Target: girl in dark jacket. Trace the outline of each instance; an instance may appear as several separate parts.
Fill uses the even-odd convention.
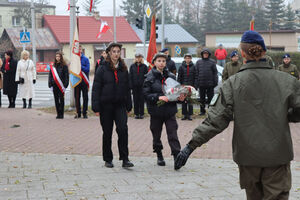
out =
[[[184,56],[184,60],[182,64],[179,69],[178,74],[177,80],[180,84],[185,85],[187,85],[195,87],[195,78],[196,72],[195,67],[192,61],[191,62],[192,56],[191,54],[185,54]],[[182,116],[183,114],[182,120],[184,120],[189,119],[187,120],[192,120],[191,115],[193,115],[193,104],[188,103],[186,100],[183,102],[182,103]]]
[[[65,90],[68,86],[69,82],[69,75],[68,68],[63,58],[63,57],[62,53],[58,52],[57,52],[53,67],[51,67],[49,74],[48,80],[48,84],[49,88],[53,88],[53,92],[54,96],[57,115],[56,119],[63,119],[64,117],[64,96]]]
[[[133,92],[134,108],[135,119],[143,119],[144,117],[144,100],[143,89],[143,85],[145,78],[145,76],[148,72],[148,68],[143,62],[143,55],[141,54],[136,54],[135,57],[135,63],[131,65],[130,70],[129,76],[130,78],[130,86]]]
[[[112,160],[113,160],[113,156],[111,148],[113,125],[114,121],[116,125],[116,131],[118,135],[118,139],[119,159],[123,161],[122,167],[131,167],[135,166],[128,160],[128,137],[127,114],[132,110],[132,104],[130,92],[128,71],[123,59],[120,58],[122,45],[117,43],[110,43],[106,50],[108,54],[105,64],[98,68],[95,75],[92,91],[92,109],[98,117],[100,114],[100,121],[103,132],[103,157],[106,167],[110,168],[114,167]]]
[[[152,133],[153,139],[153,148],[155,153],[157,153],[157,164],[160,166],[165,166],[165,162],[162,153],[163,146],[161,140],[162,127],[165,123],[168,137],[168,141],[171,148],[172,155],[173,155],[175,159],[180,150],[180,145],[177,134],[178,125],[177,123],[175,114],[177,113],[177,102],[168,102],[168,98],[164,94],[162,90],[163,85],[165,80],[170,77],[171,78],[176,79],[174,74],[170,72],[166,68],[166,61],[167,57],[164,53],[159,53],[154,56],[153,61],[154,66],[150,72],[148,73],[145,81],[143,90],[147,104],[147,108],[150,115],[150,129]],[[166,101],[163,105],[157,107],[157,103],[159,100]],[[185,97],[182,95],[178,100],[183,101]]]
[[[17,82],[15,82],[16,71],[17,67],[17,61],[13,59],[13,53],[12,51],[9,51],[5,52],[5,58],[2,65],[1,70],[3,74],[3,94],[7,95],[8,96],[9,104],[8,108],[15,108],[15,102],[17,94],[17,89],[18,87]]]

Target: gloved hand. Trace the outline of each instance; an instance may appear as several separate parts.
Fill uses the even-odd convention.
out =
[[[37,83],[36,82],[35,78],[33,81],[33,84]]]
[[[17,84],[20,84],[20,81],[16,81]]]
[[[189,157],[194,150],[193,149],[188,146],[190,145],[186,145],[179,153],[177,156],[176,160],[175,161],[175,167],[174,165],[175,170],[177,170],[181,168],[181,167],[185,165]]]

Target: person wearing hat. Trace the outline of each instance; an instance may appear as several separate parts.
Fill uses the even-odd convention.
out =
[[[5,52],[5,59],[4,59],[2,64],[1,71],[3,74],[3,94],[8,96],[9,105],[8,108],[15,108],[15,102],[17,94],[18,88],[18,82],[15,81],[16,76],[17,62],[13,57],[13,51],[9,50]]]
[[[288,53],[283,56],[283,65],[282,63],[279,67],[279,71],[282,71],[287,73],[293,76],[299,80],[299,72],[297,67],[295,66],[297,65],[291,64],[291,61],[290,56]]]
[[[186,164],[188,158],[192,152],[228,127],[229,123],[233,120],[234,127],[233,132],[232,146],[233,152],[233,159],[239,167],[240,183],[241,188],[246,190],[247,200],[275,199],[288,200],[291,187],[291,178],[290,161],[293,160],[293,150],[292,139],[289,126],[289,122],[300,122],[300,82],[296,79],[288,74],[273,70],[264,57],[266,49],[262,36],[258,33],[254,31],[246,31],[242,36],[240,45],[242,57],[246,58],[246,64],[241,67],[240,71],[224,82],[220,89],[218,94],[216,94],[208,112],[208,117],[193,131],[192,138],[179,154],[175,163],[176,169],[179,169]]]
[[[144,84],[143,91],[147,105],[148,112],[150,115],[150,129],[152,133],[153,141],[153,149],[157,156],[157,164],[160,166],[165,166],[166,164],[164,160],[162,152],[163,146],[161,141],[162,127],[164,123],[165,125],[169,143],[174,160],[179,152],[181,147],[178,138],[177,133],[178,125],[176,120],[177,106],[177,102],[169,102],[168,98],[164,94],[162,89],[166,79],[169,78],[176,79],[175,75],[166,69],[166,65],[167,55],[162,53],[158,53],[153,57],[152,63],[154,66],[151,71],[147,74]],[[185,97],[184,95],[181,95],[178,100],[183,101]],[[157,104],[159,100],[166,102],[159,106]]]
[[[167,55],[166,65],[168,70],[174,74],[176,76],[177,71],[175,63],[171,58],[170,54],[169,56],[169,52],[168,48],[165,48],[160,51],[160,52],[165,54],[166,55]]]
[[[121,166],[124,168],[133,167],[134,165],[129,161],[128,138],[127,114],[132,110],[132,103],[129,84],[129,78],[127,66],[121,56],[122,45],[118,43],[110,43],[106,49],[107,57],[105,64],[100,67],[96,72],[93,84],[92,93],[92,109],[100,118],[100,122],[103,132],[103,142],[102,146],[103,158],[106,167],[110,168],[114,167],[113,162],[113,154],[111,149],[112,141],[113,124],[115,123],[118,136],[119,159],[123,161]]]
[[[195,66],[192,61],[192,55],[190,54],[185,54],[184,57],[184,61],[183,61],[181,66],[179,67],[177,80],[180,84],[185,85],[187,85],[195,87],[195,79],[196,71]],[[186,100],[182,102],[182,120],[192,120],[191,116],[193,115],[193,104],[189,103]]]
[[[215,56],[217,60],[217,64],[223,67],[225,66],[226,59],[227,55],[227,51],[224,49],[222,44],[219,44],[218,49],[216,49],[215,54]]]
[[[74,118],[76,119],[81,118],[81,113],[83,114],[83,118],[87,119],[88,118],[87,114],[88,106],[88,98],[89,82],[89,78],[90,64],[89,59],[85,56],[81,45],[80,44],[79,48],[81,55],[80,60],[81,58],[81,76],[82,80],[74,89],[74,94],[76,107],[76,111],[77,113]],[[81,104],[80,100],[81,96],[81,92],[82,93],[83,99],[83,104],[82,113],[81,110]]]
[[[209,49],[205,48],[201,51],[201,55],[202,59],[199,59],[196,63],[195,88],[199,89],[200,103],[200,115],[205,115],[206,111],[205,109],[205,105],[210,103],[210,102],[213,97],[214,93],[214,89],[218,84],[218,72],[216,67],[216,63],[214,60],[210,59],[211,53]],[[207,96],[207,101],[206,99]]]
[[[96,70],[99,69],[97,68],[104,64],[107,56],[107,54],[105,50],[102,50],[101,54],[100,59],[97,60],[95,68],[95,72],[96,74]]]
[[[144,117],[144,100],[143,89],[143,85],[145,78],[145,76],[148,72],[148,67],[144,64],[143,55],[139,53],[138,52],[135,56],[135,60],[133,64],[130,67],[129,74],[130,88],[132,89],[134,105],[134,109],[135,119],[143,119]]]
[[[239,62],[239,56],[237,51],[232,51],[231,55],[230,53],[231,61],[229,62],[227,62],[223,70],[222,77],[223,82],[229,78],[231,76],[235,74],[239,71],[241,66],[242,66],[242,63]]]

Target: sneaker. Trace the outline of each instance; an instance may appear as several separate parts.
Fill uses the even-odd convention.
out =
[[[79,114],[75,115],[74,119],[76,119],[81,118],[81,115],[77,115]]]
[[[186,118],[190,121],[192,121],[192,120],[191,116],[189,116]]]
[[[144,115],[140,115],[139,119],[140,117],[140,119],[144,119]]]
[[[128,160],[123,160],[122,166],[123,168],[127,168],[134,167],[134,164],[132,163]]]
[[[105,163],[105,167],[109,168],[113,168],[114,166],[112,162],[113,161],[106,161]]]
[[[135,115],[135,119],[139,119],[139,116],[137,115]]]
[[[189,119],[185,116],[180,119],[183,120]]]
[[[87,119],[88,117],[85,113],[83,116],[84,119]]]

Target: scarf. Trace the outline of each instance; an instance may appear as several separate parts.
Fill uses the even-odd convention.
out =
[[[10,62],[9,64],[10,59],[6,59],[5,62],[5,69],[6,71],[10,70],[10,65],[9,67]]]

